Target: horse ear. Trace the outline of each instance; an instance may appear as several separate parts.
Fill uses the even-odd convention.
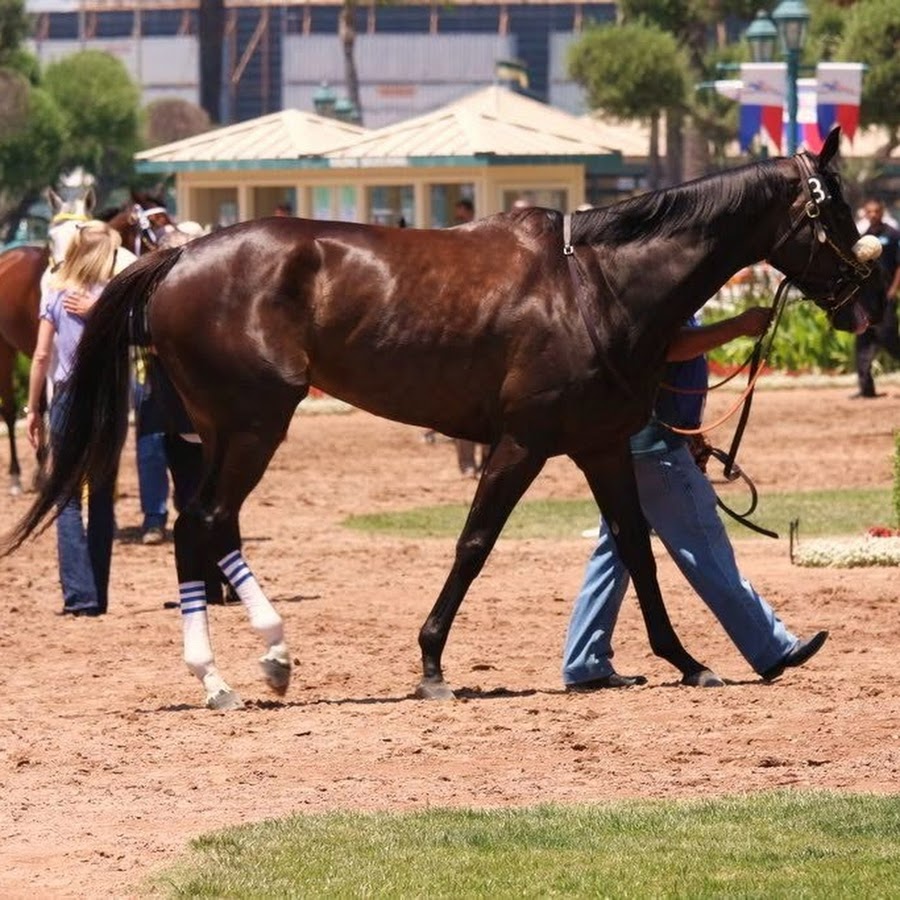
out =
[[[96,195],[93,186],[88,189],[88,190],[84,198],[84,204],[85,214],[90,215],[94,208],[96,201]]]
[[[46,191],[46,197],[54,215],[62,209],[64,202],[54,190],[52,187],[48,187]]]
[[[819,156],[819,163],[822,168],[826,167],[836,155],[839,149],[840,141],[840,126],[835,126],[830,132],[825,140]]]

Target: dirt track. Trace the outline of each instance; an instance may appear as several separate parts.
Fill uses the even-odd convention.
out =
[[[126,537],[114,550],[110,615],[100,620],[61,619],[52,530],[6,561],[7,602],[0,639],[0,897],[126,896],[147,875],[172,859],[192,836],[222,826],[303,811],[592,801],[620,797],[690,797],[788,786],[894,792],[900,776],[900,695],[894,675],[900,624],[895,570],[799,570],[789,564],[787,543],[752,539],[737,544],[741,566],[796,632],[830,628],[832,638],[814,662],[771,685],[759,683],[668,561],[659,555],[661,581],[676,627],[690,650],[732,682],[722,690],[677,687],[676,673],[650,655],[634,599],[627,600],[617,635],[617,666],[649,675],[648,687],[587,697],[561,692],[559,660],[567,617],[591,543],[576,534],[566,541],[501,540],[457,618],[444,658],[446,675],[463,699],[443,705],[410,699],[419,674],[417,632],[445,576],[453,548],[452,540],[409,541],[365,536],[340,527],[347,514],[469,499],[474,482],[459,479],[450,444],[424,445],[417,431],[357,413],[298,417],[264,480],[244,509],[247,558],[287,621],[296,668],[294,685],[284,702],[272,702],[257,677],[258,645],[240,608],[213,609],[213,638],[220,669],[251,705],[246,711],[217,715],[201,708],[202,693],[181,662],[179,615],[162,604],[176,596],[172,545],[148,549],[129,539],[139,522],[131,446],[126,452],[117,517]],[[900,423],[900,389],[877,401],[851,402],[843,387],[759,392],[741,458],[763,491],[891,483],[892,429]],[[574,465],[554,459],[528,496],[583,497],[586,492]],[[5,531],[23,510],[26,500],[3,500],[0,525]]]

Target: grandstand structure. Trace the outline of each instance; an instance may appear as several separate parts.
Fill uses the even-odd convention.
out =
[[[499,60],[520,60],[528,76],[529,94],[575,114],[585,111],[581,90],[566,77],[566,48],[588,22],[614,19],[615,3],[536,0],[512,3],[465,0],[434,2],[354,0],[356,32],[355,54],[365,126],[380,127],[429,111],[494,81]],[[221,39],[221,76],[217,121],[225,126],[286,109],[313,110],[313,94],[325,82],[340,95],[344,90],[344,59],[337,27],[343,4],[329,0],[309,0],[293,3],[270,0],[224,0]],[[175,96],[200,104],[200,32],[205,0],[26,0],[26,8],[33,20],[31,48],[44,63],[84,48],[106,50],[121,59],[142,91],[144,102]]]

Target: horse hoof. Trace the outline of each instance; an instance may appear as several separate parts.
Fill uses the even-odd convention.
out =
[[[708,669],[703,669],[693,673],[684,675],[681,684],[694,687],[724,687],[724,681],[712,671]]]
[[[455,699],[455,694],[444,681],[421,681],[416,689],[415,695],[418,699],[431,700],[451,700]]]
[[[230,689],[222,689],[214,694],[208,695],[206,701],[206,707],[211,710],[230,711],[244,708],[244,703],[236,692]]]
[[[259,661],[266,681],[272,690],[279,695],[282,696],[286,693],[291,679],[291,666],[290,662],[285,662],[278,659],[264,657]]]

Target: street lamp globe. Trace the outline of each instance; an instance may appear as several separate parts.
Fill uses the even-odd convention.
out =
[[[744,36],[750,46],[751,55],[754,62],[771,62],[774,57],[775,49],[778,38],[778,30],[766,10],[759,10],[754,20],[746,30]]]
[[[355,104],[349,98],[341,97],[335,102],[333,114],[335,118],[345,122],[353,122],[358,120],[359,116]]]
[[[323,81],[313,94],[313,103],[316,113],[321,116],[330,117],[333,115],[337,99],[335,91],[327,82]]]
[[[805,44],[810,16],[809,10],[804,0],[782,0],[772,13],[772,18],[775,22],[783,51],[787,53],[800,51]]]

